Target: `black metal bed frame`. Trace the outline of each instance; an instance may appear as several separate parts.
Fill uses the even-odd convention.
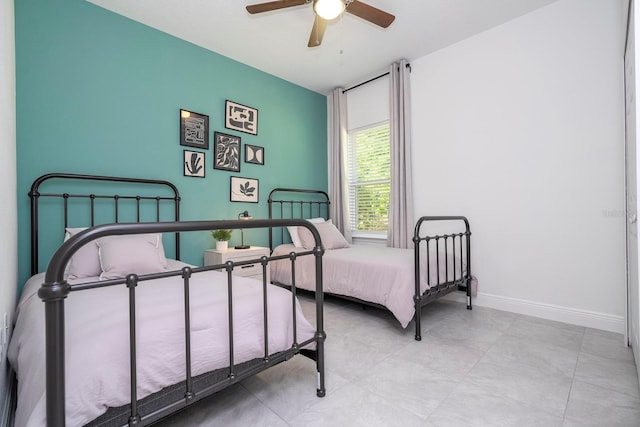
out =
[[[456,290],[465,290],[467,297],[467,309],[472,310],[471,293],[471,253],[470,238],[471,234],[468,219],[463,216],[422,216],[416,223],[413,240],[414,244],[415,290],[414,300],[415,304],[415,337],[416,341],[421,341],[421,309],[427,304]],[[436,221],[463,221],[465,225],[465,232],[430,236],[420,236],[423,223]],[[440,268],[436,269],[436,284],[431,285],[430,264],[430,255],[429,246],[430,242],[435,241],[436,266],[440,266],[441,248],[440,240],[444,240],[445,272],[444,282],[440,283]],[[425,251],[427,259],[426,265],[427,269],[426,276],[429,287],[424,293],[420,293],[420,274],[421,242],[425,242]],[[459,268],[460,276],[456,280],[456,257],[453,256],[453,268],[451,280],[449,276],[449,241],[451,241],[453,255],[456,254],[456,238],[458,239],[459,261]],[[464,271],[465,266],[461,261],[466,259],[466,270]]]
[[[414,248],[415,287],[414,296],[415,316],[415,340],[421,341],[421,317],[422,307],[456,290],[466,291],[467,299],[467,309],[472,310],[471,293],[471,248],[470,239],[471,233],[468,219],[463,216],[422,216],[416,223],[413,236]],[[323,211],[327,214],[325,218],[329,219],[330,198],[326,192],[319,190],[298,189],[292,188],[276,188],[270,192],[268,200],[269,208],[269,218],[273,218],[274,213],[278,212],[281,219],[286,212],[292,218],[296,217],[301,218],[314,216],[315,211],[320,217]],[[457,233],[437,235],[421,235],[423,231],[423,224],[439,221],[463,221],[466,231]],[[444,248],[445,264],[444,281],[440,283],[440,268],[436,270],[437,284],[431,284],[430,267],[430,259],[432,255],[429,250],[431,242],[435,242],[436,266],[440,265],[440,249]],[[429,288],[424,292],[420,292],[420,279],[421,275],[420,261],[423,246],[425,246],[426,266],[426,277]],[[328,295],[388,311],[386,307],[380,304],[345,295],[341,295],[324,292]],[[460,260],[465,260],[465,264],[459,262],[457,266],[454,255],[452,271],[449,271],[449,246],[454,254],[458,253]],[[271,229],[269,242],[271,251],[275,248]],[[296,195],[310,195],[309,199],[295,199]],[[284,243],[284,229],[280,230],[280,243]],[[273,283],[288,288],[289,284]],[[279,205],[279,210],[273,207]],[[460,274],[456,280],[456,273]]]
[[[38,293],[44,304],[46,328],[46,409],[48,426],[65,426],[65,299],[75,292],[108,286],[125,285],[129,291],[129,328],[131,383],[131,403],[120,408],[114,408],[119,425],[147,425],[185,408],[191,404],[218,391],[290,358],[299,353],[316,360],[318,397],[325,396],[324,357],[324,341],[326,337],[323,327],[322,258],[323,252],[317,230],[306,221],[293,219],[240,221],[241,220],[192,221],[182,222],[178,221],[180,196],[176,187],[168,181],[72,174],[49,174],[36,179],[30,191],[32,220],[32,267],[37,269],[38,245],[38,200],[41,196],[62,198],[64,205],[64,227],[68,226],[67,202],[70,197],[88,199],[91,205],[91,227],[72,237],[58,248],[47,267],[44,281]],[[293,319],[293,344],[289,349],[270,355],[268,347],[266,266],[270,261],[289,257],[262,257],[258,260],[248,260],[204,267],[186,267],[181,270],[143,275],[129,274],[125,278],[70,285],[64,277],[65,268],[74,253],[85,244],[104,236],[152,233],[176,233],[176,257],[179,256],[179,232],[225,229],[285,227],[289,225],[305,226],[315,238],[316,247],[296,256],[314,256],[316,269],[316,330],[314,337],[303,342],[297,342],[295,299],[295,289],[292,289]],[[185,330],[190,332],[189,278],[200,272],[221,269],[227,272],[230,367],[195,377],[191,373],[191,351],[190,334],[185,331],[186,354],[185,382],[167,388],[173,398],[168,404],[161,399],[137,399],[136,322],[136,288],[139,282],[168,277],[182,277],[184,290]],[[233,358],[233,307],[231,295],[234,268],[258,261],[263,267],[263,286],[264,338],[265,346],[264,357],[236,365]],[[173,193],[173,197],[99,196],[94,194],[40,193],[39,187],[50,179],[97,181],[159,185],[169,187]],[[118,218],[118,199],[132,198],[137,201],[137,222],[94,225],[94,200],[100,197],[113,198]],[[155,200],[158,205],[161,200],[173,200],[175,204],[175,222],[140,222],[140,200]],[[114,417],[101,417],[97,419],[114,426]],[[302,349],[315,342],[315,351]],[[163,390],[156,395],[163,395]]]
[[[94,226],[96,221],[96,209],[95,204],[96,200],[113,200],[114,216],[114,222],[119,224],[121,212],[121,201],[135,200],[136,206],[136,223],[141,222],[141,214],[144,202],[152,202],[155,206],[156,222],[160,222],[160,207],[162,202],[167,202],[173,205],[173,221],[179,221],[181,197],[176,186],[170,182],[162,180],[118,177],[61,173],[51,173],[40,176],[34,181],[28,194],[30,198],[31,226],[31,275],[39,273],[39,205],[41,198],[63,199],[63,230],[69,226],[69,201],[75,199],[88,199],[90,207],[89,220],[90,226]],[[105,195],[92,193],[88,194],[58,193],[40,192],[40,187],[50,180],[61,180],[69,182],[81,182],[85,181],[94,182],[104,182],[147,185],[170,190],[170,196],[147,196],[124,194]],[[180,260],[180,234],[175,232],[175,259]]]

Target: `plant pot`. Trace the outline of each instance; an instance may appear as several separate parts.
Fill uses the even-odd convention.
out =
[[[216,241],[216,250],[226,251],[228,248],[228,241]]]

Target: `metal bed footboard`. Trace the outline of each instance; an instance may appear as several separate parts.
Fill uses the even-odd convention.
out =
[[[46,271],[45,280],[38,293],[45,305],[46,339],[46,362],[47,426],[65,426],[65,299],[75,292],[101,287],[123,285],[129,289],[129,326],[131,385],[131,400],[128,421],[128,426],[145,425],[154,422],[228,386],[281,362],[298,353],[306,354],[301,348],[315,341],[316,348],[314,356],[317,370],[317,396],[325,396],[324,369],[324,341],[326,336],[323,327],[322,258],[324,252],[317,231],[304,220],[214,221],[165,222],[132,224],[110,224],[93,227],[79,233],[67,241],[56,251]],[[198,231],[219,229],[258,228],[278,227],[289,225],[302,226],[308,228],[315,238],[315,248],[304,255],[315,255],[316,279],[316,330],[314,338],[298,343],[295,322],[295,289],[292,296],[294,326],[292,347],[276,354],[270,354],[268,347],[267,292],[266,274],[263,274],[263,299],[265,352],[260,366],[242,370],[237,369],[233,359],[233,301],[230,297],[233,286],[233,268],[257,261],[253,260],[196,268],[186,267],[177,271],[143,275],[129,274],[125,278],[70,285],[64,278],[65,267],[75,252],[87,243],[104,236],[155,233]],[[136,332],[136,287],[140,282],[173,276],[182,278],[184,289],[184,313],[186,354],[185,391],[183,397],[143,416],[138,409],[137,389]],[[227,284],[229,327],[229,350],[230,364],[226,378],[195,393],[191,368],[189,279],[196,273],[222,268],[227,271]],[[259,261],[265,270],[270,258],[262,257]]]
[[[472,310],[471,293],[471,252],[470,239],[471,233],[468,219],[463,216],[422,216],[416,223],[413,237],[414,247],[415,287],[415,340],[421,341],[421,310],[423,306],[435,300],[456,290],[466,290],[467,298],[467,309]],[[425,223],[439,221],[463,221],[465,232],[437,235],[427,235],[421,236],[422,228]],[[431,260],[435,255],[436,277],[435,284],[431,278]],[[422,247],[423,245],[426,259],[426,272],[421,272],[421,259]],[[424,273],[428,287],[425,292],[421,292],[420,283]],[[440,265],[444,265],[444,277],[440,277]],[[449,257],[452,257],[451,272]],[[430,249],[435,249],[435,253],[431,253]]]

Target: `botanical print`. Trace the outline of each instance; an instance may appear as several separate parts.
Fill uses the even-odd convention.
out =
[[[258,203],[258,198],[259,194],[258,185],[259,183],[257,179],[238,177],[231,177],[231,194],[230,201],[247,202]]]
[[[184,158],[183,162],[184,168],[184,176],[195,177],[205,177],[205,169],[204,165],[205,161],[205,153],[193,151],[184,150]]]
[[[240,149],[241,141],[240,137],[229,135],[219,132],[214,132],[214,168],[216,169],[240,172]]]

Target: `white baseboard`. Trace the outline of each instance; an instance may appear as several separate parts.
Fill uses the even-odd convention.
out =
[[[472,298],[472,304],[479,306],[547,319],[602,330],[623,334],[625,331],[625,320],[623,316],[619,316],[555,305],[483,293],[479,292],[477,296]],[[456,292],[445,296],[447,298],[466,303],[466,295],[460,292]]]

